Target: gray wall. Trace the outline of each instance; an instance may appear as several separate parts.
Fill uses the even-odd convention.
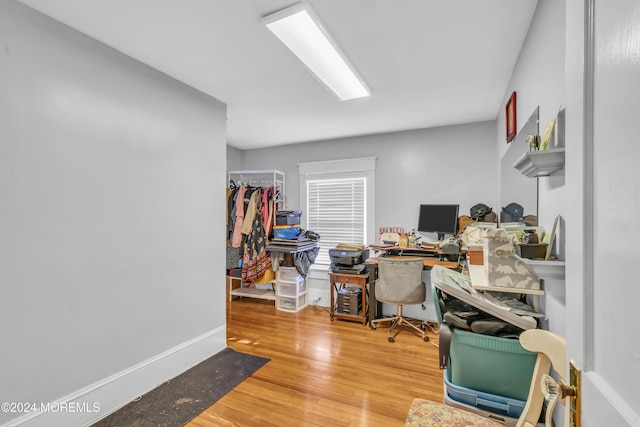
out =
[[[565,2],[554,0],[539,0],[535,13],[508,88],[503,99],[503,107],[513,91],[517,91],[517,116],[518,130],[522,127],[535,107],[539,105],[539,131],[542,135],[548,123],[557,116],[560,109],[565,103]],[[544,226],[547,232],[551,231],[556,216],[567,217],[565,181],[565,172],[561,171],[549,177],[538,177],[538,207],[539,225]],[[566,292],[564,280],[547,278],[544,282],[545,296],[541,298],[541,309],[548,317],[542,321],[543,327],[566,337]],[[497,147],[500,154],[507,150],[504,137],[505,115],[502,109],[496,121],[498,133]],[[565,243],[563,220],[558,231],[557,255],[560,259],[565,260]],[[554,418],[557,425],[561,425],[564,413],[562,405],[558,405]]]
[[[376,229],[381,226],[400,226],[410,229],[417,227],[418,211],[420,203],[460,203],[461,213],[469,214],[469,208],[480,201],[490,206],[497,206],[497,195],[498,163],[495,145],[495,123],[491,121],[462,125],[307,143],[244,151],[242,169],[279,169],[286,173],[287,208],[291,209],[300,208],[299,178],[297,163],[363,157],[377,157],[376,168]]]
[[[503,107],[513,90],[517,92],[517,116],[518,130],[522,127],[536,106],[540,106],[540,117],[539,130],[542,135],[548,123],[556,117],[561,106],[565,104],[565,1],[539,0],[538,5],[509,85],[502,103]],[[564,170],[550,177],[539,178],[539,222],[550,231],[556,215],[563,215],[565,194],[564,187]],[[498,139],[497,144],[501,153],[507,149],[504,138],[505,119],[503,110],[501,110],[497,121]]]
[[[223,225],[225,168],[225,105],[15,2],[0,0],[0,253],[0,322],[3,326],[0,380],[0,402],[51,402],[97,384],[118,373],[135,371],[140,364],[152,365],[155,358],[209,333],[222,336],[208,348],[209,356],[225,346],[224,243]],[[135,397],[203,358],[201,354],[167,367],[165,371],[131,385],[124,399]],[[0,413],[0,425],[20,414]],[[111,410],[103,400],[102,411]],[[65,425],[82,424],[74,420]]]
[[[510,85],[505,93],[503,106],[513,91],[517,91],[517,116],[518,130],[522,127],[536,106],[540,106],[539,119],[539,130],[542,135],[548,123],[557,116],[560,108],[565,102],[565,1],[539,0],[538,5],[513,74]],[[538,204],[539,224],[545,227],[546,232],[551,231],[556,216],[566,217],[565,199],[567,195],[565,188],[565,174],[564,170],[551,176],[538,178]],[[547,326],[549,330],[565,335],[565,284],[546,280],[546,295],[541,304],[543,311],[548,315]],[[498,134],[497,145],[500,153],[506,151],[507,145],[504,138],[505,120],[502,110],[496,123]],[[562,221],[558,231],[557,256],[564,261],[564,229]]]
[[[244,151],[227,145],[227,155],[226,166],[227,170],[243,170],[243,163]]]

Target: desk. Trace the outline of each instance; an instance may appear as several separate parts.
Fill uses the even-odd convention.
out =
[[[424,254],[422,255],[430,254],[435,255],[442,256],[447,254],[437,247],[428,245],[424,246],[417,246],[413,247],[392,245],[370,245],[370,248],[375,251],[398,252],[406,255],[415,254]]]
[[[442,261],[438,258],[434,257],[420,257],[423,261],[423,265],[425,269],[430,269],[437,265],[443,266],[443,267],[451,269],[456,269],[459,264],[455,261]],[[377,270],[378,258],[375,258],[370,258],[365,261],[367,265]],[[410,255],[397,255],[385,256],[385,258],[393,258],[414,257],[418,257],[415,255]],[[374,280],[378,276],[374,275]]]
[[[364,326],[369,319],[368,315],[371,310],[367,310],[367,285],[369,282],[369,274],[357,274],[335,273],[330,273],[330,281],[331,285],[330,292],[330,316],[332,321],[336,318],[350,320],[356,320],[361,321]],[[336,297],[335,293],[347,285],[355,286],[361,288],[361,295],[362,307],[360,312],[352,314],[340,312],[336,311],[335,301]]]

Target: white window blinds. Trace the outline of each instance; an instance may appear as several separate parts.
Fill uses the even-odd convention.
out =
[[[307,179],[307,213],[306,211],[308,229],[317,232],[320,236],[320,251],[314,263],[326,265],[330,264],[328,249],[333,248],[339,243],[366,243],[366,232],[367,220],[366,209],[367,205],[366,194],[366,177],[361,177]]]

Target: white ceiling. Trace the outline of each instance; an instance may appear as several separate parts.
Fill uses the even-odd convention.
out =
[[[228,145],[243,149],[473,122],[495,119],[500,112],[511,75],[538,0],[308,0],[313,8],[372,90],[372,97],[341,102],[309,73],[304,67],[259,21],[261,17],[299,1],[295,0],[19,0],[25,4],[201,91],[228,105]]]

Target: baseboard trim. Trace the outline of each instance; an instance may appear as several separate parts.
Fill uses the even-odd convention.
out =
[[[88,426],[105,417],[130,402],[137,397],[143,395],[166,381],[179,375],[199,363],[217,353],[226,347],[226,325],[223,325],[140,363],[50,403],[50,410],[30,412],[6,423],[1,427],[51,427]]]

